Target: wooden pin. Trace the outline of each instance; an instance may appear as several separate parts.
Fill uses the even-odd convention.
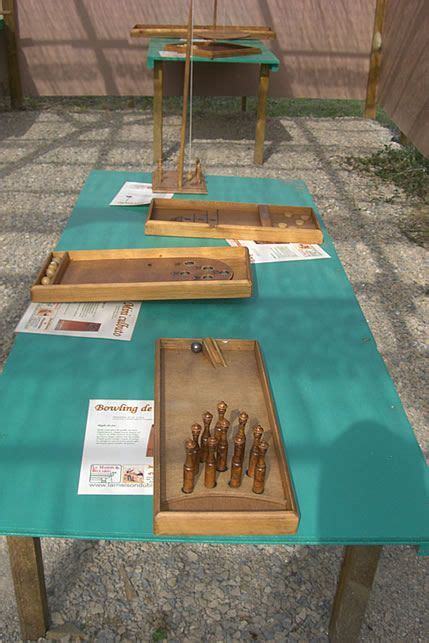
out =
[[[242,435],[238,431],[234,439],[234,453],[231,462],[231,475],[229,484],[231,488],[236,488],[240,487],[242,478],[242,466],[244,450],[244,445],[245,443]]]
[[[201,163],[199,159],[196,160],[196,165],[195,172],[196,180],[197,184],[201,184],[202,176],[202,170]]]
[[[230,424],[224,417],[220,423],[220,432],[219,437],[217,440],[217,444],[216,467],[217,471],[222,472],[226,471],[228,469],[227,465],[228,445],[228,440],[227,435]]]
[[[245,449],[246,441],[245,429],[247,421],[248,421],[248,414],[245,412],[241,412],[239,416],[239,423],[238,434],[242,437],[244,441],[244,445],[242,448],[242,463],[243,465]]]
[[[193,492],[194,488],[195,473],[194,462],[194,454],[195,444],[193,440],[189,439],[185,441],[185,447],[186,457],[185,462],[183,468],[183,483],[182,492],[188,494]]]
[[[248,468],[246,474],[250,477],[254,477],[255,469],[256,464],[259,451],[259,444],[262,438],[264,429],[259,425],[253,429],[253,443],[250,451]]]
[[[204,462],[207,460],[208,448],[208,440],[211,436],[210,431],[210,427],[213,416],[208,410],[202,416],[204,428],[200,444],[200,462]]]
[[[219,441],[220,437],[221,427],[221,423],[223,420],[227,409],[227,405],[224,401],[220,401],[217,406],[218,415],[218,419],[215,426],[215,430],[214,434],[217,440]]]
[[[205,465],[205,472],[204,483],[205,487],[210,488],[214,488],[216,485],[216,462],[215,451],[217,443],[215,436],[211,436],[208,440],[208,452],[207,459]]]
[[[252,489],[253,493],[260,494],[264,493],[265,482],[266,466],[265,459],[265,455],[268,448],[268,443],[263,440],[261,440],[259,444],[258,451],[259,451],[256,464],[253,485]]]
[[[200,453],[199,438],[202,428],[200,424],[196,423],[191,426],[191,430],[193,438],[195,444],[194,453],[194,465],[195,475],[199,474]]]

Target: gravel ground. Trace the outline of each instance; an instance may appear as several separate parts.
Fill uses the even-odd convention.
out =
[[[300,640],[327,640],[327,626],[341,553],[339,547],[260,547],[96,542],[45,539],[43,543],[52,625],[74,624],[91,641],[144,641],[166,637],[169,641]],[[267,131],[266,162],[261,169],[253,165],[254,114],[238,112],[204,118],[197,114],[193,135],[206,173],[305,179],[334,240],[340,256],[393,379],[423,451],[428,455],[427,408],[425,397],[425,286],[424,273],[425,249],[413,242],[412,221],[422,217],[422,206],[387,185],[346,169],[345,156],[370,154],[390,141],[391,133],[377,123],[354,118],[322,119],[277,117],[269,120]],[[29,288],[43,259],[56,243],[90,169],[147,170],[151,169],[151,111],[105,111],[59,108],[36,111],[0,113],[0,265],[0,329],[1,363],[6,359],[13,342],[13,329],[28,304]],[[362,640],[428,641],[429,625],[423,622],[429,588],[427,561],[417,558],[413,547],[387,547],[383,553],[362,634]],[[0,641],[20,640],[7,563],[5,542],[0,539]],[[165,149],[171,156],[177,152],[178,115],[165,118]]]

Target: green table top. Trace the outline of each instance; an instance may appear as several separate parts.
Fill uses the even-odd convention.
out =
[[[270,66],[271,71],[278,71],[280,64],[279,60],[272,51],[261,40],[239,40],[231,40],[227,41],[236,44],[245,44],[262,49],[260,54],[237,57],[231,57],[211,59],[195,56],[193,58],[194,62],[219,63],[229,63],[266,64]],[[155,61],[178,62],[176,61],[184,62],[184,57],[179,56],[175,57],[162,57],[159,52],[163,50],[166,44],[178,42],[179,38],[150,38],[147,60],[147,68],[153,69]]]
[[[252,299],[230,300],[144,302],[131,342],[18,334],[0,382],[0,534],[136,540],[175,540],[262,543],[429,543],[429,525],[425,489],[425,462],[389,375],[326,230],[324,247],[332,259],[258,265],[253,267],[255,286]],[[207,538],[155,538],[152,531],[152,496],[77,496],[77,490],[89,398],[124,399],[153,399],[154,341],[159,337],[195,337],[256,338],[262,346],[302,519],[296,536]],[[143,227],[148,207],[108,207],[109,202],[125,181],[149,181],[149,174],[95,171],[89,176],[57,249],[224,245],[224,240],[145,237]],[[314,205],[304,183],[277,180],[210,176],[208,181],[209,199]]]

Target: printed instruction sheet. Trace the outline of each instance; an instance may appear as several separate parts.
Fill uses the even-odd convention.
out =
[[[230,246],[240,246],[249,248],[250,259],[251,263],[265,263],[317,259],[330,258],[329,254],[316,244],[289,243],[271,244],[266,244],[254,241],[244,240],[226,240]]]
[[[125,182],[119,191],[109,205],[114,206],[134,206],[150,204],[150,203],[153,198],[172,198],[174,193],[156,193],[152,192],[152,183]]]
[[[86,302],[82,303],[31,303],[16,327],[16,332],[59,335],[66,336],[126,340],[131,340],[140,309],[141,302]]]
[[[154,418],[154,400],[89,400],[87,420],[78,490],[78,494],[115,495],[153,495],[153,454],[152,429]]]

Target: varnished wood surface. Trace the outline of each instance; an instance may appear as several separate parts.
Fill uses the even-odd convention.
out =
[[[221,347],[228,368],[214,369],[201,353],[191,353],[190,346],[193,338],[187,339],[159,339],[156,352],[155,423],[155,479],[154,498],[155,510],[154,529],[157,534],[222,535],[284,533],[295,531],[298,523],[298,514],[294,498],[284,451],[275,415],[261,354],[257,342],[249,340],[216,340]],[[200,472],[196,479],[193,493],[184,495],[181,491],[183,472],[183,440],[188,436],[190,423],[201,420],[204,411],[216,412],[216,403],[222,398],[229,404],[225,418],[230,420],[228,470],[233,452],[233,435],[237,432],[239,412],[245,410],[249,415],[247,434],[259,423],[266,429],[264,436],[270,445],[266,461],[267,469],[264,494],[258,495],[252,492],[253,480],[243,473],[241,485],[235,489],[230,488],[230,472],[216,473],[216,486],[209,491],[204,484],[204,467],[200,468]],[[207,512],[220,518],[201,521],[201,512]],[[252,440],[249,440],[243,461],[247,462]],[[247,511],[252,516],[247,526],[242,518]],[[173,524],[169,519],[172,513],[176,516]],[[229,518],[225,521],[221,518],[226,512]]]
[[[172,236],[243,239],[272,242],[323,243],[323,235],[317,218],[312,208],[307,207],[263,205],[254,203],[245,203],[210,201],[172,199],[153,199],[145,226],[145,234]]]
[[[45,635],[48,625],[48,608],[40,539],[31,537],[15,536],[7,537],[10,565],[14,586],[22,639],[27,640],[37,640]]]
[[[382,42],[386,0],[376,0],[376,4],[372,42],[369,68],[365,103],[364,116],[375,120],[377,108],[377,93],[380,70],[382,51]]]
[[[251,295],[252,280],[248,250],[244,248],[214,248],[201,248],[130,249],[56,252],[52,253],[45,262],[31,290],[31,297],[34,302],[112,301],[131,300],[214,298],[219,297],[247,297]],[[61,262],[51,284],[42,285],[42,280],[53,257],[61,258]],[[189,277],[176,277],[169,274],[176,266],[179,271],[214,278],[184,281]],[[186,261],[194,261],[194,266],[185,266]]]
[[[208,41],[207,43],[201,42],[193,44],[192,51],[193,56],[211,59],[261,54],[261,49],[260,48],[232,43],[213,41]],[[183,54],[186,53],[186,43],[169,43],[164,46],[164,50],[171,51]]]
[[[200,37],[224,39],[238,39],[245,38],[265,40],[268,39],[274,39],[276,36],[275,32],[269,27],[261,26],[244,26],[216,25],[216,28],[212,25],[194,25],[193,34],[195,38]],[[187,25],[179,25],[135,24],[129,33],[133,37],[146,37],[179,38],[186,37],[187,33]]]

